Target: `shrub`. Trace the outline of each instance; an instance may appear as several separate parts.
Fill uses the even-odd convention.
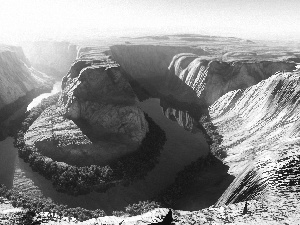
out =
[[[150,211],[155,209],[156,208],[160,208],[161,206],[158,202],[152,201],[140,201],[140,202],[135,204],[129,205],[125,208],[126,213],[127,213],[132,216],[134,216],[142,214]]]
[[[29,196],[16,189],[8,190],[4,185],[0,184],[0,197],[4,197],[8,199],[14,207],[21,207],[28,210],[19,217],[24,221],[25,221],[32,217],[27,217],[29,213],[33,214],[38,214],[42,212],[51,212],[61,216],[70,217],[74,217],[80,221],[87,220],[92,218],[106,216],[105,212],[99,209],[95,210],[90,210],[84,209],[80,207],[72,208],[68,208],[64,205],[58,205],[53,203],[51,199],[43,197],[35,197]],[[20,223],[23,224],[25,223]]]

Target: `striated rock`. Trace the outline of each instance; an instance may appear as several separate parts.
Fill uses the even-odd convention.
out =
[[[103,164],[136,150],[148,131],[148,124],[146,121],[142,110],[137,107],[137,99],[129,84],[124,78],[120,71],[119,66],[113,62],[105,59],[102,63],[92,64],[90,61],[78,60],[73,64],[68,74],[64,77],[62,85],[63,88],[62,93],[56,106],[48,107],[31,126],[25,136],[25,141],[27,145],[35,145],[45,155],[55,160],[60,160],[70,164],[80,165]]]
[[[256,84],[262,80],[267,78],[279,71],[293,71],[296,65],[294,62],[284,61],[245,61],[224,62],[214,58],[205,51],[199,48],[164,46],[142,45],[115,45],[110,48],[110,53],[114,59],[118,62],[126,73],[141,85],[152,95],[161,97],[164,96],[175,99],[180,102],[185,102],[202,106],[204,105],[209,106],[220,97],[230,91],[251,86]]]
[[[32,65],[39,70],[43,72],[56,79],[61,79],[68,71],[71,65],[77,56],[77,51],[78,47],[77,46],[64,41],[58,42],[60,41],[36,41],[38,42],[27,43],[23,45],[24,50],[26,55],[29,59]]]
[[[299,91],[300,73],[299,72],[282,73],[278,73],[259,83],[244,90],[239,89],[228,93],[217,100],[209,109],[212,122],[216,127],[217,131],[222,137],[221,142],[214,151],[223,152],[225,156],[222,161],[229,166],[229,173],[235,176],[235,180],[219,200],[217,205],[232,203],[252,199],[267,199],[274,202],[277,198],[284,198],[292,192],[298,192],[300,182],[298,169],[296,169],[299,164],[300,157],[298,149],[300,132],[299,134]]]
[[[204,104],[210,105],[223,95],[230,91],[246,88],[255,84],[279,71],[292,71],[297,64],[289,62],[269,61],[238,61],[229,63],[215,60],[208,60],[193,54],[179,54],[174,57],[169,67],[170,72],[167,83],[169,84],[169,88],[173,90],[186,90],[188,93],[187,86],[193,89],[193,90]],[[180,91],[184,94],[186,92]]]

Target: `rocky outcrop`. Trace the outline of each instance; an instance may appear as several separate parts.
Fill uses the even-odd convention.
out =
[[[299,88],[300,76],[299,72],[282,73],[278,73],[265,80],[255,85],[243,90],[239,89],[228,93],[217,100],[209,109],[212,122],[216,127],[218,133],[222,136],[222,141],[214,151],[224,152],[225,157],[221,160],[229,167],[229,173],[235,176],[235,180],[219,200],[217,205],[225,204],[254,199],[258,200],[284,198],[292,192],[298,192],[300,183],[299,178],[299,172],[296,168],[299,163],[300,156],[298,151],[299,139],[299,96],[300,90]]]
[[[169,67],[170,73],[167,82],[171,90],[188,90],[187,86],[193,89],[193,90],[204,104],[210,105],[223,95],[230,91],[246,88],[256,84],[262,80],[267,78],[279,71],[294,71],[296,63],[275,61],[246,61],[224,62],[216,60],[208,60],[193,54],[179,54],[174,57]],[[183,95],[186,92],[181,91]]]
[[[71,65],[77,56],[77,46],[64,41],[58,42],[60,41],[39,41],[37,42],[28,43],[23,45],[24,51],[26,55],[30,61],[33,66],[34,67],[52,77],[59,80],[67,73]]]
[[[141,109],[137,107],[137,99],[130,86],[121,73],[118,65],[111,61],[98,59],[96,64],[91,63],[91,61],[77,60],[72,66],[68,74],[64,77],[62,86],[63,88],[62,93],[56,106],[48,107],[30,127],[28,131],[25,135],[25,143],[28,145],[34,145],[45,155],[55,160],[60,160],[69,164],[82,166],[94,164],[99,165],[107,163],[128,153],[136,150],[148,131],[148,124]]]

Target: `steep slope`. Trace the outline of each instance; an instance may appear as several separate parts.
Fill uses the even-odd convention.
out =
[[[51,81],[49,77],[33,68],[25,57],[23,52],[20,47],[7,46],[0,46],[0,109],[6,105],[11,103],[15,101],[20,97],[26,95],[30,91],[36,88],[51,84]]]
[[[37,42],[27,43],[23,45],[24,51],[26,55],[30,61],[33,66],[34,67],[52,77],[59,80],[68,72],[70,66],[77,56],[77,46],[64,41],[58,42],[60,41],[39,41]]]
[[[278,73],[263,81],[251,87],[230,92],[218,99],[209,109],[212,122],[216,127],[218,133],[222,136],[221,143],[215,150],[223,153],[223,162],[230,167],[229,173],[235,176],[235,180],[219,200],[218,205],[231,203],[253,199],[266,199],[273,200],[277,198],[288,196],[293,192],[298,192],[299,188],[299,179],[297,166],[300,158],[298,149],[300,132],[299,134],[299,93],[300,71],[288,73]]]
[[[20,117],[21,117],[26,110],[26,107],[35,97],[43,92],[51,90],[51,88],[54,82],[51,78],[32,67],[23,52],[21,47],[9,46],[0,46],[0,140],[5,139],[8,135],[12,135]]]
[[[229,63],[216,60],[208,60],[193,54],[179,54],[174,57],[169,67],[170,72],[167,81],[171,90],[186,89],[186,86],[191,87],[203,103],[210,105],[220,97],[230,91],[243,88],[246,88],[255,84],[269,77],[278,71],[292,71],[295,67],[296,63],[275,61],[237,61]]]
[[[230,173],[236,177],[234,181],[217,203],[219,205],[254,199],[278,199],[290,194],[292,190],[298,190],[298,182],[296,169],[298,158],[297,149],[298,123],[298,92],[299,72],[290,72],[295,69],[296,63],[287,61],[244,61],[224,62],[206,58],[189,53],[185,53],[174,56],[167,72],[158,72],[162,70],[153,71],[152,67],[159,68],[159,57],[149,51],[157,61],[144,59],[140,56],[138,61],[132,62],[129,54],[133,52],[132,58],[136,57],[136,46],[122,48],[118,46],[111,48],[113,57],[120,60],[122,68],[135,79],[143,84],[143,76],[156,76],[161,78],[152,83],[162,95],[168,93],[181,102],[197,103],[193,105],[212,105],[209,109],[210,118],[200,120],[207,132],[216,139],[212,146],[214,153],[222,159],[224,163],[230,167]],[[167,108],[164,115],[176,121],[187,130],[193,131],[193,119],[182,113],[185,111],[178,111]],[[139,46],[139,52],[146,51],[147,46]],[[162,81],[165,76],[165,84],[157,83]],[[152,64],[151,69],[147,68],[148,64]],[[273,75],[280,70],[284,72]],[[162,86],[168,90],[162,90]]]
[[[25,143],[30,146],[35,146],[45,155],[55,160],[60,160],[69,164],[77,165],[81,166],[95,164],[104,164],[112,160],[135,150],[145,136],[148,129],[148,125],[143,114],[142,110],[137,107],[137,99],[129,84],[123,77],[119,69],[119,65],[105,59],[96,61],[101,63],[94,64],[89,60],[83,60],[79,59],[72,66],[68,74],[64,77],[62,85],[62,93],[56,106],[48,107],[31,126],[25,136]]]
[[[147,90],[152,95],[156,95],[176,99],[177,101],[201,105],[209,106],[220,97],[230,91],[251,86],[269,77],[278,71],[292,71],[295,67],[296,63],[285,61],[244,61],[224,62],[209,56],[207,52],[199,48],[164,46],[138,45],[116,45],[111,47],[110,55],[119,63],[124,71]]]

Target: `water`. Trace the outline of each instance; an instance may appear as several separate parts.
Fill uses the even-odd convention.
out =
[[[53,88],[50,93],[44,93],[33,99],[31,103],[28,105],[27,110],[28,111],[39,104],[42,100],[43,99],[48,97],[61,91],[61,81],[57,82],[53,85]]]
[[[208,147],[203,135],[200,133],[194,134],[183,129],[175,122],[168,119],[164,116],[159,99],[149,99],[140,103],[140,106],[166,133],[167,140],[161,153],[158,163],[153,170],[148,173],[145,179],[138,181],[127,187],[121,185],[111,188],[105,193],[98,193],[94,192],[87,195],[74,197],[66,194],[56,192],[49,180],[47,180],[36,172],[32,171],[28,164],[17,157],[17,150],[13,145],[13,138],[8,138],[0,144],[0,166],[1,164],[0,182],[10,187],[14,186],[21,189],[29,194],[38,195],[49,197],[57,203],[65,204],[71,207],[83,207],[89,209],[95,209],[99,208],[109,212],[116,210],[121,210],[129,204],[137,203],[139,201],[147,200],[159,194],[164,189],[174,182],[177,173],[182,170],[187,165],[201,156],[208,154]]]

